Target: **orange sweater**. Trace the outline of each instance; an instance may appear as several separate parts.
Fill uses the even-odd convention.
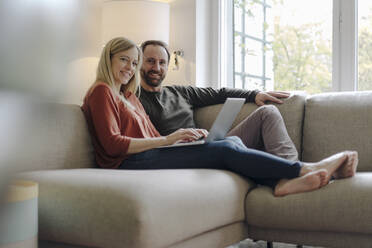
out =
[[[118,168],[123,160],[128,157],[127,151],[132,137],[135,138],[146,138],[159,137],[160,135],[151,122],[137,97],[133,94],[129,92],[125,95],[126,99],[135,107],[135,110],[129,107],[126,107],[122,100],[117,96],[107,84],[103,83],[97,83],[87,94],[81,107],[87,121],[88,127],[92,137],[92,141],[95,151],[95,156],[97,164],[104,168]]]

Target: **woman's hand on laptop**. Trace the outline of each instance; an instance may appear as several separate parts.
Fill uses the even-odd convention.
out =
[[[208,131],[204,129],[199,129],[189,128],[196,136],[196,138],[194,139],[186,140],[186,142],[190,142],[204,139],[208,135]]]
[[[198,140],[203,139],[207,137],[209,133],[206,129],[194,129],[201,135]]]
[[[204,129],[198,129],[188,128],[186,129],[179,129],[176,131],[166,136],[167,143],[170,145],[180,142],[189,142],[193,141],[206,137],[207,134],[208,136],[208,131]]]

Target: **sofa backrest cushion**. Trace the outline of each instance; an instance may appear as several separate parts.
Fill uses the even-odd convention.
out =
[[[326,93],[309,96],[306,101],[304,125],[303,150],[303,161],[316,161],[335,153],[345,150],[356,150],[359,154],[359,162],[358,171],[368,171],[372,170],[372,156],[370,155],[372,150],[372,92],[344,92],[340,93]]]
[[[30,133],[25,141],[28,145],[22,154],[18,159],[17,163],[21,163],[24,170],[41,170],[58,169],[87,168],[94,167],[94,152],[84,115],[78,105],[72,105],[48,103],[37,104],[32,108],[33,114],[30,124]]]
[[[295,92],[282,104],[275,104],[278,108],[282,115],[289,135],[294,143],[300,156],[302,137],[302,127],[306,94],[302,92]],[[195,121],[198,127],[203,128],[209,130],[211,127],[218,113],[222,107],[222,104],[200,108],[195,110],[194,115]],[[243,120],[258,107],[256,104],[250,103],[246,103],[243,107],[233,124],[232,128],[239,124]]]

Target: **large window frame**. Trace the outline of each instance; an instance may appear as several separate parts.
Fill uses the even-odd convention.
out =
[[[358,0],[333,0],[333,12],[332,57],[332,91],[355,91],[359,88],[357,86],[358,76],[358,62],[357,58],[358,54],[358,5]],[[233,11],[233,0],[220,0],[219,17],[220,22],[219,43],[220,62],[219,73],[219,77],[220,87],[234,87],[234,72],[233,63],[234,59],[233,44],[234,31],[232,15]]]
[[[235,70],[237,66],[236,64],[233,69],[234,78],[234,82],[233,87],[237,86],[235,78],[239,77],[240,78],[243,90],[247,88],[247,79],[259,80],[262,88],[266,90],[266,81],[274,79],[267,75],[266,64],[266,60],[271,58],[267,58],[266,53],[265,47],[270,45],[270,43],[267,39],[264,24],[267,20],[267,9],[272,7],[265,2],[268,0],[257,1],[256,3],[262,11],[262,37],[257,37],[253,36],[244,32],[246,28],[245,26],[246,22],[245,19],[246,15],[243,11],[240,13],[241,23],[241,31],[234,31],[236,38],[241,39],[241,43],[244,44],[248,41],[259,43],[262,52],[259,56],[261,57],[262,65],[262,74],[252,74],[245,71],[247,53],[245,52],[247,48],[245,47],[235,47],[233,42],[233,47],[234,51],[240,50],[240,56],[241,58],[239,72]],[[234,12],[233,17],[238,14]]]

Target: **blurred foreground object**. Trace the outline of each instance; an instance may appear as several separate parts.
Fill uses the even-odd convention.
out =
[[[86,78],[90,81],[94,60],[99,54],[100,48],[101,33],[98,27],[101,22],[101,0],[0,0],[0,28],[2,36],[0,43],[0,248],[8,247],[5,242],[14,242],[10,238],[21,238],[21,230],[34,222],[24,218],[20,219],[22,226],[19,228],[15,226],[11,230],[12,220],[9,205],[19,206],[20,202],[2,202],[13,177],[18,173],[37,169],[38,163],[36,158],[49,159],[48,152],[43,144],[48,143],[49,147],[58,147],[58,141],[45,134],[48,126],[56,125],[53,116],[62,114],[53,108],[46,107],[45,102],[59,102],[63,99],[78,101],[79,97],[92,82],[82,81]],[[81,73],[77,71],[72,75],[68,73],[71,65],[75,65],[77,61],[84,61],[79,66]],[[25,210],[18,210],[25,214],[31,213]],[[87,75],[82,80],[80,75]],[[23,247],[32,247],[30,244]],[[86,58],[89,58],[87,66]]]
[[[31,181],[20,181],[13,181],[8,187],[2,211],[0,214],[0,248],[16,247],[19,248],[37,248],[38,218],[38,184]]]
[[[0,42],[0,179],[0,198],[13,174],[26,170],[32,170],[32,161],[29,154],[45,155],[39,146],[38,142],[43,134],[46,125],[53,125],[53,123],[46,123],[52,113],[47,108],[41,108],[40,102],[59,102],[63,99],[76,102],[83,96],[87,88],[91,83],[95,59],[99,55],[101,35],[100,29],[95,28],[101,23],[101,10],[102,0],[31,0],[0,0],[0,28],[2,35]],[[75,65],[77,61],[84,61],[78,64],[79,72],[69,73],[71,65]],[[51,147],[55,141],[51,140]],[[87,82],[83,81],[88,78]]]
[[[30,99],[21,93],[6,91],[0,91],[0,170],[0,198],[6,188],[6,186],[14,173],[23,171],[28,166],[24,161],[20,162],[19,158],[30,149],[27,149],[31,141],[30,139],[30,135],[33,131],[32,105]],[[1,211],[1,204],[0,209]]]

